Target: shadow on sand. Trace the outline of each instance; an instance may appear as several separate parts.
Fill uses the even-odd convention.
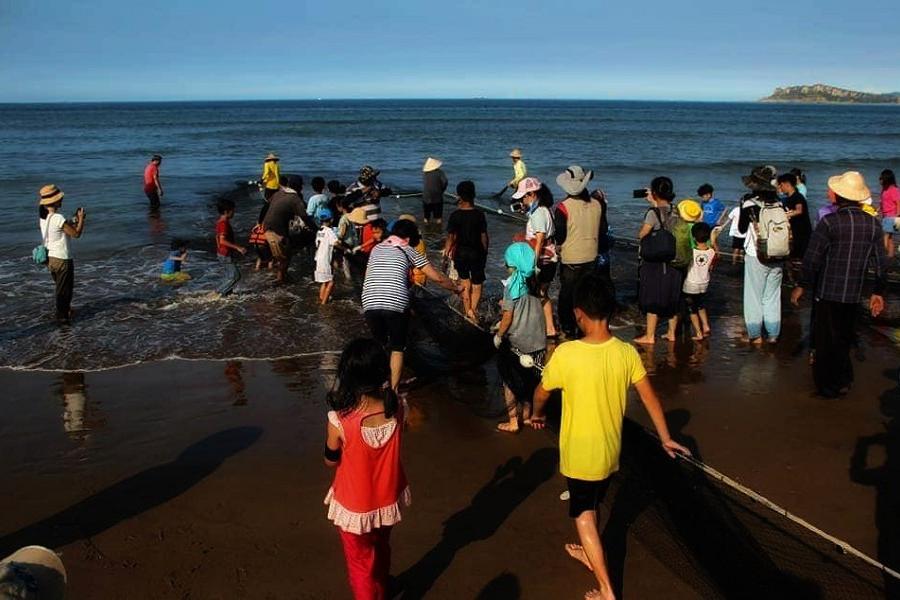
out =
[[[877,494],[875,515],[878,534],[878,560],[887,567],[900,571],[900,418],[900,386],[883,393],[880,399],[880,411],[886,420],[883,424],[884,431],[871,435],[858,438],[850,464],[850,477],[853,482],[875,488]],[[884,577],[887,598],[900,598],[900,580],[885,572]],[[881,446],[884,457],[882,465],[869,465],[870,449]],[[884,374],[891,380],[896,380],[897,374],[896,370],[890,370]]]
[[[0,556],[4,556],[23,546],[37,544],[52,548],[59,548],[78,540],[92,537],[126,520],[162,504],[180,495],[211,474],[228,458],[248,448],[262,436],[262,429],[255,427],[239,427],[215,433],[189,446],[173,461],[150,468],[125,479],[53,515],[0,538]]]
[[[442,539],[412,566],[396,578],[394,596],[401,594],[404,600],[417,599],[425,596],[437,580],[450,565],[459,551],[471,543],[490,538],[523,501],[541,485],[552,477],[556,470],[558,454],[556,448],[545,448],[535,451],[524,463],[519,456],[497,468],[493,478],[476,493],[469,506],[450,516],[445,523]],[[518,598],[518,582],[512,574],[504,573],[490,582],[479,597],[490,598]]]

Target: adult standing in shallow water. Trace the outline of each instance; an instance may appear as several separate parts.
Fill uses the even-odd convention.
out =
[[[639,268],[639,309],[646,314],[646,330],[643,336],[637,337],[634,341],[641,344],[654,344],[659,317],[669,319],[669,327],[665,338],[670,341],[675,341],[676,316],[683,283],[682,272],[669,264],[675,257],[674,235],[671,230],[677,220],[671,204],[675,197],[674,184],[669,177],[655,177],[647,193],[647,200],[651,206],[646,213],[637,237],[642,241],[655,232],[662,232],[656,235],[663,235],[667,231],[672,238],[671,259],[658,261],[652,260],[647,256],[642,256]]]
[[[828,179],[828,193],[838,206],[837,211],[822,218],[812,236],[803,264],[800,285],[793,290],[791,300],[796,306],[808,287],[815,283],[816,317],[814,332],[816,355],[813,371],[816,388],[820,395],[833,398],[846,393],[853,382],[853,368],[850,356],[850,349],[856,336],[855,327],[865,275],[871,258],[873,263],[876,281],[869,302],[872,317],[880,315],[884,307],[883,291],[886,286],[885,251],[878,220],[862,211],[861,203],[870,197],[870,191],[860,173],[851,171]]]
[[[443,161],[429,156],[423,166],[423,188],[422,197],[424,217],[424,223],[427,224],[432,220],[439,225],[442,223],[443,205],[443,196],[448,186],[448,180],[441,167]]]
[[[306,216],[306,210],[302,197],[302,179],[298,175],[299,182],[292,184],[300,189],[282,187],[269,199],[269,206],[262,223],[276,269],[276,283],[280,284],[287,281],[288,270],[291,258],[290,223],[297,216]]]
[[[572,301],[575,286],[582,277],[596,269],[602,214],[602,205],[595,199],[591,198],[587,190],[587,185],[593,177],[593,172],[573,164],[556,177],[556,182],[566,195],[565,199],[556,207],[554,218],[555,236],[556,242],[560,247],[560,290],[558,300],[558,309],[560,326],[567,338],[574,339],[578,334]]]
[[[368,165],[364,165],[360,170],[357,180],[346,189],[347,194],[358,196],[355,207],[362,207],[365,211],[368,221],[371,222],[382,218],[381,199],[382,195],[386,195],[388,191],[378,178],[380,171]]]
[[[155,153],[147,165],[144,172],[144,191],[150,203],[150,208],[158,208],[160,204],[160,200],[164,193],[160,180],[159,170],[162,159],[161,155]]]
[[[772,261],[762,262],[757,250],[758,226],[762,209],[768,207],[780,207],[776,189],[772,182],[776,175],[774,167],[762,166],[753,169],[750,175],[741,178],[744,184],[754,195],[742,202],[739,220],[739,231],[746,234],[743,295],[743,309],[748,342],[758,345],[763,343],[763,328],[770,343],[777,342],[781,327],[781,288],[783,277],[783,261]]]
[[[64,194],[57,186],[50,184],[41,188],[39,194],[39,225],[44,245],[47,250],[48,261],[47,265],[55,284],[56,319],[61,322],[68,322],[72,315],[71,304],[74,286],[74,263],[70,247],[69,238],[79,238],[83,232],[85,221],[85,212],[83,208],[77,208],[74,223],[68,221],[60,212]]]
[[[273,195],[279,191],[280,183],[280,174],[279,157],[274,153],[270,152],[265,158],[261,178],[261,182],[263,186],[264,196],[267,201],[270,200]]]
[[[515,190],[523,179],[527,177],[527,168],[522,158],[522,152],[520,148],[515,148],[510,152],[514,173],[513,178],[508,182],[507,187]]]
[[[391,386],[394,390],[398,387],[403,366],[409,321],[410,285],[410,271],[417,268],[429,279],[453,293],[460,293],[461,289],[452,281],[433,267],[425,256],[421,255],[414,250],[421,238],[416,224],[407,220],[400,220],[395,224],[390,236],[373,248],[370,254],[362,292],[362,305],[366,322],[374,338],[390,353]]]

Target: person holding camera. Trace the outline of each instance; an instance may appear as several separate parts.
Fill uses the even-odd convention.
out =
[[[72,316],[71,304],[74,285],[74,264],[68,238],[79,238],[82,234],[85,222],[85,210],[79,207],[76,211],[74,223],[69,221],[60,213],[64,194],[56,185],[50,184],[41,188],[39,192],[39,225],[47,257],[47,265],[55,284],[56,318],[60,323],[68,323]]]

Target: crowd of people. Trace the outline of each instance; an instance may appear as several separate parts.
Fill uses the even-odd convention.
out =
[[[355,263],[361,274],[361,306],[371,337],[352,340],[343,351],[329,401],[325,462],[338,470],[325,501],[344,548],[351,588],[355,598],[382,598],[387,595],[391,531],[411,497],[399,456],[407,407],[399,392],[408,335],[412,287],[433,282],[460,297],[464,316],[477,325],[491,239],[473,181],[461,181],[455,186],[456,209],[448,216],[440,269],[430,262],[415,216],[407,214],[388,224],[382,216],[381,198],[390,193],[371,166],[365,166],[350,186],[316,177],[310,181],[314,194],[304,201],[302,177],[281,174],[278,155],[267,155],[260,180],[264,201],[246,246],[237,242],[231,223],[236,205],[229,198],[218,199],[214,241],[223,276],[216,294],[229,295],[241,276],[237,260],[251,248],[257,253],[257,268],[271,267],[276,284],[287,282],[290,261],[298,246],[315,247],[315,279],[322,305],[330,300],[335,272]],[[608,325],[618,305],[611,268],[608,202],[603,190],[588,190],[594,172],[573,164],[554,179],[561,198],[558,202],[547,184],[528,174],[519,148],[510,153],[515,174],[498,196],[510,188],[516,208],[527,216],[525,227],[506,245],[501,316],[493,336],[508,415],[496,428],[511,434],[526,426],[544,428],[546,403],[554,391],[561,391],[560,470],[567,480],[570,513],[580,540],[565,550],[594,574],[598,586],[585,597],[613,599],[595,513],[618,466],[627,390],[633,385],[655,425],[663,450],[671,456],[689,451],[671,439],[663,412],[634,346],[613,336]],[[632,341],[639,345],[654,345],[660,320],[666,320],[665,341],[676,342],[682,317],[688,317],[692,340],[698,344],[713,333],[706,305],[721,232],[730,227],[734,262],[743,257],[743,314],[748,344],[777,343],[781,332],[783,279],[794,283],[791,300],[796,305],[808,291],[812,301],[810,329],[814,383],[819,394],[830,399],[846,394],[854,381],[850,354],[865,281],[870,269],[875,277],[868,304],[873,317],[883,312],[888,259],[893,256],[900,197],[893,171],[882,172],[880,216],[863,176],[854,170],[827,179],[829,204],[817,213],[814,227],[803,174],[760,165],[741,179],[747,192],[730,212],[709,183],[699,187],[696,197],[677,200],[674,181],[661,175],[633,195],[649,203],[637,235],[639,248],[638,305],[646,317],[646,329]],[[35,261],[48,266],[56,286],[56,318],[70,320],[74,265],[68,241],[84,234],[85,212],[79,208],[71,222],[62,215],[63,192],[51,184],[39,192],[41,244],[34,252]],[[440,159],[428,157],[423,166],[423,221],[443,226],[443,199],[449,184]],[[160,179],[161,156],[155,155],[144,173],[144,189],[153,207],[164,194]],[[163,268],[163,279],[182,280],[187,243],[175,240]],[[554,308],[550,285],[558,278],[559,290]],[[548,353],[548,340],[566,339]]]

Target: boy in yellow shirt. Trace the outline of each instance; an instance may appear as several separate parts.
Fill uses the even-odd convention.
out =
[[[581,544],[566,544],[566,551],[595,574],[599,587],[587,593],[585,598],[614,599],[598,530],[596,511],[608,489],[610,476],[618,470],[624,416],[628,387],[634,385],[661,439],[663,450],[673,458],[676,452],[690,454],[688,450],[671,439],[661,405],[649,381],[636,348],[611,335],[608,324],[616,303],[614,293],[607,280],[594,273],[584,277],[574,289],[574,309],[576,322],[585,337],[565,343],[558,347],[544,369],[541,383],[535,391],[532,426],[539,430],[545,426],[544,406],[552,390],[562,390],[562,414],[560,430],[560,472],[565,476],[569,492],[569,514],[574,520]]]

